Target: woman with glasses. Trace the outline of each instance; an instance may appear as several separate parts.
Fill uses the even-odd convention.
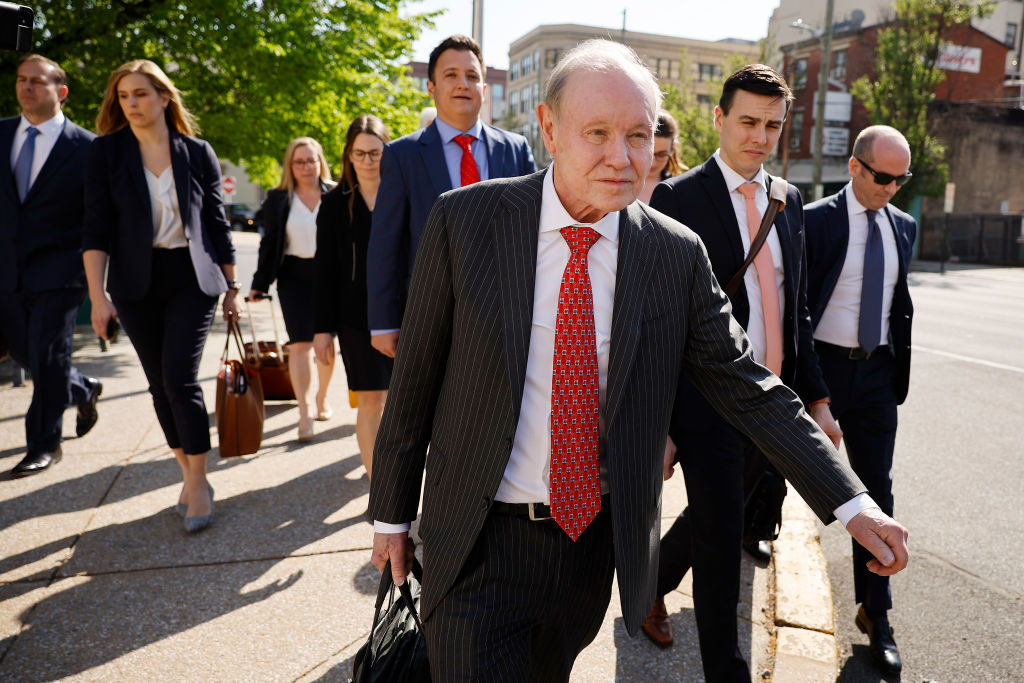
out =
[[[393,360],[371,347],[367,313],[366,258],[373,210],[380,181],[380,157],[390,135],[379,117],[361,114],[349,126],[343,156],[343,179],[337,188],[325,196],[318,220],[314,289],[314,345],[318,360],[324,364],[334,362],[333,333],[338,336],[349,387],[358,397],[356,433],[361,457],[369,479],[372,467],[372,451],[390,381]]]
[[[684,172],[689,169],[679,160],[676,145],[678,126],[672,115],[663,110],[658,113],[657,126],[655,132],[655,142],[653,163],[638,198],[645,203],[649,203],[652,193],[659,182]]]
[[[269,191],[262,207],[265,231],[259,247],[258,262],[249,297],[256,300],[265,295],[276,278],[278,295],[288,334],[289,372],[299,409],[298,441],[313,439],[313,420],[327,420],[333,412],[327,401],[327,390],[333,370],[333,362],[316,363],[313,349],[313,263],[316,250],[316,223],[322,196],[334,187],[321,145],[311,137],[299,137],[290,142],[285,152],[281,179],[277,187]],[[318,387],[315,398],[315,412],[311,410],[312,376],[318,374]]]

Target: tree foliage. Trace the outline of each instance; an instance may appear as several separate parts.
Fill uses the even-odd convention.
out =
[[[186,105],[198,118],[202,133],[221,157],[246,165],[252,179],[266,186],[276,183],[280,170],[279,161],[289,139],[307,134],[321,141],[333,169],[339,170],[346,128],[357,113],[373,113],[386,120],[393,137],[415,130],[419,109],[427,103],[426,95],[417,91],[399,61],[410,53],[412,44],[433,14],[399,17],[400,0],[197,0],[190,2],[167,0],[48,0],[36,4],[35,51],[59,62],[69,74],[70,95],[64,111],[79,124],[92,128],[110,72],[129,59],[148,58],[160,65],[183,93]],[[18,112],[13,86],[0,91],[4,112]],[[8,73],[13,74],[16,55],[4,55]]]
[[[948,177],[948,168],[944,161],[945,147],[930,133],[928,123],[928,107],[935,97],[934,89],[946,76],[936,65],[943,42],[941,35],[945,29],[970,22],[971,18],[987,16],[996,4],[990,0],[895,0],[896,23],[879,31],[874,78],[862,76],[851,87],[852,94],[863,102],[869,113],[871,123],[889,125],[902,132],[910,146],[914,177],[894,199],[894,203],[905,207],[916,195],[939,196]]]

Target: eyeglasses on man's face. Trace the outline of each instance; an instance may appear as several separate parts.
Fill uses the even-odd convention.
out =
[[[879,185],[887,185],[894,181],[901,187],[907,183],[911,178],[913,174],[908,170],[904,175],[894,175],[886,173],[878,172],[873,169],[860,158],[854,157],[861,165],[873,175],[874,182]]]
[[[382,154],[382,150],[375,150],[367,151],[358,149],[356,150],[352,150],[351,155],[354,161],[362,161],[365,159],[369,159],[369,161],[374,162],[378,161]]]
[[[320,161],[316,157],[311,159],[293,159],[292,164],[293,166],[302,167],[314,167],[319,165]]]

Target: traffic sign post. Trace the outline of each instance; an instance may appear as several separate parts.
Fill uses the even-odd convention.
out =
[[[230,199],[234,193],[236,188],[236,179],[232,176],[225,176],[222,181],[222,189],[226,199]]]

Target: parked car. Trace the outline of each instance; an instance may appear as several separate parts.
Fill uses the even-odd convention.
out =
[[[232,230],[249,231],[258,231],[258,227],[255,213],[249,207],[243,203],[230,203],[226,205],[227,217],[232,229]]]

